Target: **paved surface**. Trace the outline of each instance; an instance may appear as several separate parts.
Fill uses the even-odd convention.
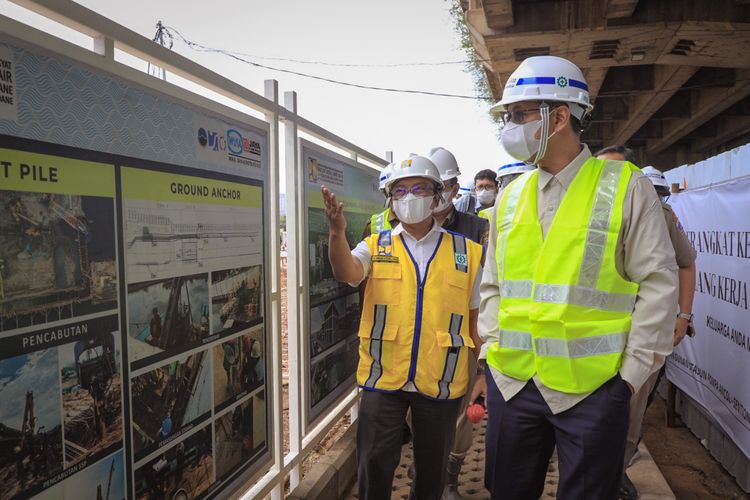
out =
[[[473,444],[468,454],[459,479],[459,492],[465,499],[472,500],[489,499],[490,495],[484,488],[484,439],[487,419],[479,426],[475,426]],[[640,453],[628,471],[630,477],[640,492],[639,500],[671,500],[675,499],[668,485],[644,444],[641,444]],[[393,488],[392,500],[401,499],[408,499],[411,481],[408,476],[407,472],[413,458],[413,452],[411,444],[403,447],[401,461],[395,473]],[[550,462],[544,491],[541,499],[554,498],[556,493],[558,480],[557,463],[556,453]],[[347,499],[358,499],[356,481],[348,493]]]

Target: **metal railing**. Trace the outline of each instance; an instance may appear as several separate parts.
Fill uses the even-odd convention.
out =
[[[358,392],[353,386],[313,428],[305,430],[303,392],[307,387],[303,358],[307,340],[297,297],[305,291],[301,284],[308,264],[303,258],[302,217],[304,208],[294,196],[287,196],[286,222],[289,239],[289,265],[287,274],[288,312],[288,352],[289,426],[285,428],[282,418],[282,367],[280,223],[279,199],[280,187],[280,135],[284,132],[284,166],[287,193],[295,193],[300,187],[300,134],[313,137],[333,148],[344,151],[364,168],[372,169],[371,165],[383,166],[388,162],[297,114],[297,96],[295,92],[285,92],[281,104],[277,80],[266,80],[262,96],[231,80],[118,24],[95,12],[69,0],[11,0],[16,4],[93,39],[93,50],[89,50],[5,16],[0,16],[0,32],[14,39],[117,76],[141,86],[196,105],[241,123],[246,123],[268,130],[269,157],[267,197],[270,225],[265,228],[269,243],[267,262],[269,267],[267,332],[270,345],[266,352],[270,378],[266,389],[270,393],[271,463],[238,482],[232,495],[247,498],[283,498],[286,478],[291,491],[300,482],[302,462],[341,418],[351,411],[352,420],[356,419]],[[116,50],[133,56],[227,99],[228,105],[138,70],[118,60]],[[264,119],[260,120],[238,110],[246,107],[258,112]],[[284,453],[282,435],[288,433],[290,452]]]

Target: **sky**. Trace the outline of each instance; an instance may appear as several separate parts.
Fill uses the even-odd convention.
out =
[[[262,64],[365,85],[474,96],[473,80],[463,64],[417,65],[413,63],[441,63],[467,60],[449,13],[450,0],[276,0],[214,0],[210,2],[191,0],[131,0],[127,2],[108,0],[77,0],[83,5],[150,39],[154,36],[157,21],[180,32],[187,39],[205,46],[248,54],[247,58]],[[383,159],[386,151],[392,151],[396,160],[413,153],[426,154],[431,147],[442,146],[454,152],[462,172],[462,180],[471,179],[477,171],[487,168],[494,169],[513,160],[502,150],[497,137],[497,128],[488,115],[490,103],[479,100],[385,92],[347,87],[251,66],[219,54],[194,51],[176,36],[172,49],[262,95],[265,79],[278,79],[280,93],[293,90],[297,92],[299,114]],[[0,0],[0,13],[52,32],[55,28],[6,0]],[[338,64],[403,65],[395,67],[348,67],[287,62],[267,58],[282,58]]]

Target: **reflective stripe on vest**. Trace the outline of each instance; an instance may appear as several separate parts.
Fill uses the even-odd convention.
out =
[[[382,352],[382,340],[386,317],[387,310],[387,306],[383,305],[375,305],[375,310],[374,315],[375,319],[370,336],[370,355],[373,360],[368,378],[364,384],[365,387],[374,388],[377,382],[382,375],[382,366],[381,362]]]
[[[410,256],[410,250],[400,235],[393,235],[389,230],[366,238],[372,257],[372,266],[365,290],[359,332],[360,339],[357,383],[366,390],[393,391],[402,389],[407,382],[412,382],[421,394],[437,399],[453,399],[461,397],[468,389],[468,356],[474,355],[469,350],[474,346],[469,332],[468,317],[472,289],[478,273],[483,251],[481,245],[454,233],[442,233],[433,257],[426,266],[425,276],[421,276],[416,263]]]
[[[392,229],[389,218],[390,218],[390,208],[386,208],[383,212],[378,213],[371,216],[371,225],[370,223],[371,234],[377,234],[383,231]]]
[[[526,173],[507,187],[499,200],[497,225],[498,231],[496,255],[501,300],[498,315],[499,341],[489,348],[487,359],[490,365],[510,377],[526,381],[536,374],[547,387],[567,393],[585,393],[594,390],[617,373],[630,328],[632,313],[639,285],[622,279],[615,266],[615,251],[622,221],[622,208],[630,176],[636,167],[628,163],[597,160],[591,158],[582,166],[566,192],[544,240],[537,212],[538,171]]]

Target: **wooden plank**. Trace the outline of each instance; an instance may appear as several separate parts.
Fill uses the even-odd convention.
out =
[[[628,17],[632,16],[635,9],[638,3],[638,0],[608,0],[607,5],[606,15],[607,19]]]
[[[689,66],[656,66],[655,71],[655,87],[653,91],[629,98],[630,119],[625,122],[618,123],[611,140],[611,144],[625,144],[632,136],[639,129],[685,84],[698,68]]]
[[[663,135],[661,139],[648,142],[646,150],[648,154],[659,153],[703,124],[718,115],[750,94],[750,70],[738,70],[735,85],[730,88],[709,88],[693,91],[695,95],[691,103],[691,116],[686,118],[671,120],[664,124]]]

